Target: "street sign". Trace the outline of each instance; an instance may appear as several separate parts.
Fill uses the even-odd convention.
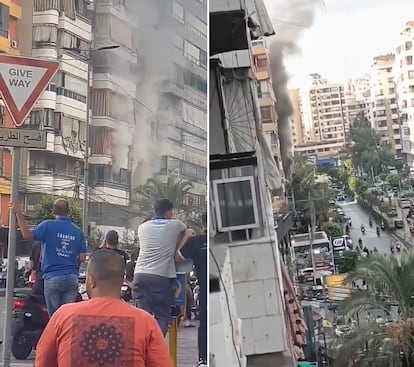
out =
[[[0,54],[0,91],[7,109],[16,126],[21,126],[41,94],[46,88],[58,70],[59,63],[45,60],[22,57]]]
[[[3,128],[0,127],[0,146],[9,147],[35,148],[40,149],[45,149],[47,144],[47,136],[46,131],[32,130],[29,129]]]

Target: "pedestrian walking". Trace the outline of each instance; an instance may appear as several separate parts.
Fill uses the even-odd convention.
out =
[[[167,334],[169,325],[171,321],[171,307],[174,301],[173,294],[173,288],[176,277],[176,270],[174,258],[177,246],[182,238],[185,234],[186,228],[185,224],[178,220],[173,218],[173,205],[171,201],[167,199],[156,200],[154,207],[155,217],[141,224],[138,229],[138,235],[140,247],[140,251],[135,268],[132,295],[136,302],[137,307],[141,308],[153,315],[158,322],[164,336]]]
[[[124,279],[125,267],[124,258],[113,250],[104,248],[91,254],[86,271],[86,286],[89,300],[62,306],[53,316],[47,325],[37,345],[35,367],[64,367],[68,366],[89,367],[113,366],[156,367],[169,367],[173,366],[164,338],[154,318],[146,312],[118,299]]]
[[[61,198],[54,201],[53,208],[54,220],[46,220],[37,225],[32,232],[28,227],[20,205],[17,203],[10,203],[10,208],[16,216],[22,235],[25,240],[31,240],[42,242],[42,257],[41,268],[43,273],[44,285],[44,294],[49,315],[50,316],[62,305],[68,303],[75,302],[78,292],[78,280],[80,263],[86,260],[86,247],[84,235],[81,229],[72,222],[69,216],[69,202],[65,199]]]
[[[199,316],[200,322],[198,332],[199,367],[207,367],[207,213],[205,213],[201,216],[203,229],[203,233],[199,235],[193,236],[186,241],[183,246],[178,248],[175,258],[177,262],[184,262],[190,259],[192,260],[195,267],[200,287],[199,310]]]

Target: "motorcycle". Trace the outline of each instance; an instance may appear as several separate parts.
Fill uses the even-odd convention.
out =
[[[121,287],[121,299],[125,301],[126,302],[130,302],[132,298],[132,290],[131,283],[126,280],[124,280],[124,282],[122,286]]]
[[[385,223],[383,222],[381,222],[381,229],[384,230],[385,228]]]
[[[378,237],[380,237],[380,229],[381,228],[377,227],[376,232]]]
[[[373,226],[373,222],[370,218],[369,222],[369,226],[372,227]]]
[[[363,226],[362,225],[361,230],[361,231],[364,236],[365,232],[365,227]]]
[[[393,246],[389,248],[391,249],[390,250],[392,254],[394,254],[394,250],[395,251]]]
[[[400,252],[401,250],[401,244],[398,243],[396,246],[397,252]]]
[[[41,335],[49,320],[45,299],[43,295],[34,295],[31,290],[19,290],[14,293],[12,320],[12,337],[11,352],[14,357],[19,360],[24,360],[29,356],[33,349],[35,349]],[[82,295],[79,293],[77,297],[76,302],[82,301]]]

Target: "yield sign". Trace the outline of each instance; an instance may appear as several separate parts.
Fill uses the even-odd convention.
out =
[[[0,55],[0,92],[8,111],[14,122],[15,126],[21,126],[30,112],[43,91],[44,91],[58,70],[59,63],[38,59],[5,55]]]

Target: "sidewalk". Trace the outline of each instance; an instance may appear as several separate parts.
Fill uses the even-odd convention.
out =
[[[178,331],[177,350],[178,348],[178,367],[196,367],[198,360],[198,346],[197,342],[198,328],[198,324],[197,327],[189,328],[180,327]],[[167,338],[168,341],[168,335]]]

